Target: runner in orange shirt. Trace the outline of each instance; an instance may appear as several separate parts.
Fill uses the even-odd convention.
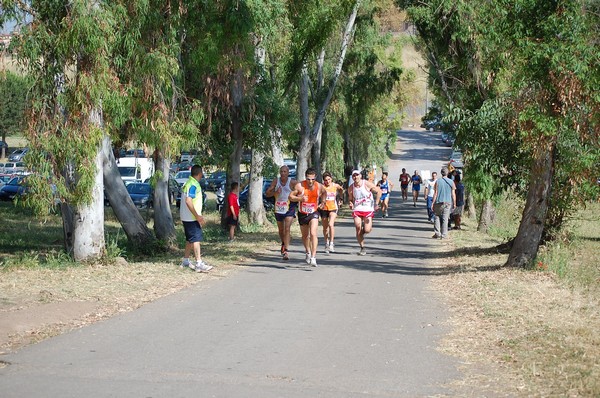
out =
[[[317,235],[319,214],[318,209],[323,206],[326,200],[327,192],[324,186],[316,181],[316,171],[312,168],[308,168],[305,173],[306,180],[296,184],[294,191],[290,193],[289,198],[293,201],[299,202],[298,211],[298,218],[302,235],[302,238],[306,253],[306,263],[314,267],[317,267],[316,254],[318,243],[318,239]]]

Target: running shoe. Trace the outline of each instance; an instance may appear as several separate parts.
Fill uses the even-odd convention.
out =
[[[287,260],[285,261],[289,260],[289,255],[287,251],[286,250],[283,254],[283,260]]]
[[[311,255],[310,253],[306,253],[305,260],[306,263],[309,264],[310,264]]]
[[[285,251],[285,247],[284,243],[281,244],[280,253],[283,255]]]
[[[317,267],[316,257],[315,259],[315,257],[311,257],[309,263],[312,267]]]
[[[210,271],[213,267],[209,265],[202,261],[198,261],[195,267],[197,273],[198,272],[206,272]]]
[[[363,256],[367,255],[366,254],[366,250],[365,247],[361,247],[359,253],[358,251],[358,255]]]
[[[334,253],[335,251],[334,247],[334,243],[332,243],[334,242],[330,243],[329,247],[329,251],[330,253]]]
[[[180,264],[180,268],[185,268],[189,267],[190,263],[188,258],[186,262],[186,260],[182,260],[182,263]]]

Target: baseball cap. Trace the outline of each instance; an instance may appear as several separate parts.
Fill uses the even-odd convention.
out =
[[[356,170],[353,170],[351,175],[360,174],[362,173],[360,171],[355,169]]]

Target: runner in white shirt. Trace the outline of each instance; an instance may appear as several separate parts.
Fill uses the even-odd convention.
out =
[[[382,194],[381,189],[370,181],[362,180],[362,176],[359,170],[354,170],[352,173],[353,184],[349,185],[348,193],[349,197],[349,206],[353,211],[353,215],[356,232],[356,237],[360,247],[359,255],[366,255],[366,251],[364,242],[366,234],[370,233],[372,229],[372,221],[375,211],[379,208],[378,204]],[[372,197],[374,192],[377,198]]]
[[[275,196],[275,217],[277,222],[279,235],[281,242],[281,254],[284,260],[289,260],[288,250],[291,242],[291,226],[295,215],[297,203],[290,201],[289,196],[292,191],[292,188],[296,186],[297,181],[289,177],[289,170],[288,166],[284,165],[280,167],[280,177],[275,179],[265,193],[267,197],[271,197]]]

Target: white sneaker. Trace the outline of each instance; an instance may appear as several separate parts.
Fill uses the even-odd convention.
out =
[[[334,247],[334,243],[332,243],[334,242],[330,243],[329,248],[329,252],[334,253],[335,251]]]
[[[197,262],[195,269],[196,269],[196,272],[206,272],[210,271],[213,267],[209,265],[202,261],[198,262]]]
[[[312,267],[317,267],[316,257],[315,259],[315,257],[311,257],[309,262]]]
[[[361,247],[359,253],[358,251],[358,255],[363,256],[367,255],[366,254],[366,250],[365,247]]]
[[[188,265],[188,266],[191,270],[195,270],[196,269],[196,265],[190,262]]]
[[[306,253],[305,260],[306,263],[309,264],[310,264],[311,255],[310,253]]]
[[[330,253],[330,247],[327,243],[325,246],[325,253],[328,254]]]

